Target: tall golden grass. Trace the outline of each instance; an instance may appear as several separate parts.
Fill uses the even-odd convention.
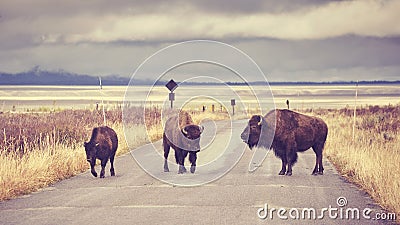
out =
[[[62,110],[64,111],[45,113],[5,113],[0,115],[0,122],[1,126],[0,135],[0,201],[21,195],[26,194],[65,178],[71,177],[88,169],[83,143],[89,140],[93,127],[102,126],[103,122],[102,112],[98,111],[82,110]],[[128,151],[122,124],[122,110],[112,110],[106,112],[107,124],[115,130],[119,138],[119,147],[117,151],[118,156]],[[142,109],[137,108],[133,108],[130,118],[131,126],[143,127],[141,115]],[[139,146],[146,143],[148,139],[144,134],[137,134],[130,137]]]
[[[86,110],[66,110],[52,113],[0,114],[0,200],[8,199],[31,192],[55,182],[77,174],[89,168],[82,143],[90,138],[92,128],[103,125],[103,118],[101,112]],[[327,122],[329,129],[325,153],[341,174],[365,190],[381,205],[387,210],[400,215],[400,142],[398,135],[400,128],[400,106],[372,106],[357,109],[357,115],[354,141],[353,137],[353,109],[342,109],[338,110],[328,109],[313,110],[312,113],[321,117]],[[143,119],[143,108],[130,108],[124,119],[133,129],[128,130],[142,130],[147,129],[147,133],[129,133],[130,143],[129,149],[162,138],[161,109],[156,107],[147,109]],[[122,113],[120,109],[106,111],[107,124],[117,132],[119,139],[118,155],[127,152],[128,148],[125,138],[122,122]],[[215,120],[229,119],[229,114],[225,113],[198,112],[192,111],[191,114],[196,124],[208,119]]]
[[[355,125],[354,140],[353,139],[353,109],[329,110],[318,110],[313,113],[318,114],[327,122],[329,129],[325,152],[328,158],[336,167],[339,172],[349,180],[357,184],[363,189],[369,193],[369,195],[388,211],[393,212],[399,217],[400,214],[400,140],[398,136],[400,129],[400,106],[371,106],[357,109]]]
[[[56,112],[36,113],[8,113],[0,114],[0,201],[8,199],[34,191],[60,180],[76,175],[88,169],[89,165],[86,160],[83,142],[89,140],[93,127],[102,126],[103,122],[102,111],[93,110],[61,110]],[[142,107],[133,107],[124,110],[125,114],[123,118],[121,109],[106,111],[107,125],[115,130],[119,138],[119,144],[117,155],[125,153],[131,149],[152,141],[155,141],[162,138],[161,109],[157,107],[148,108],[144,111]],[[199,123],[205,119],[219,120],[228,118],[226,113],[206,113],[190,112],[195,122]],[[129,137],[129,149],[128,147],[125,134]],[[138,130],[148,132],[133,132]]]

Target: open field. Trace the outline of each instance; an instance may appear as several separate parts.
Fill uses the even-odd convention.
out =
[[[184,105],[190,96],[201,96],[190,100],[198,106],[196,110],[201,111],[201,106],[206,104],[208,112],[212,110],[211,105],[214,104],[216,110],[220,110],[221,105],[230,110],[230,99],[236,99],[237,112],[242,112],[247,109],[253,109],[257,107],[256,100],[272,103],[272,99],[278,108],[286,108],[286,99],[290,100],[292,109],[330,108],[338,109],[354,104],[355,86],[351,85],[293,85],[289,86],[277,85],[271,87],[273,99],[271,98],[268,87],[262,86],[181,86],[176,89],[176,107]],[[103,100],[109,110],[120,107],[124,99],[126,86],[106,86],[100,91],[98,86],[0,86],[0,111],[5,112],[10,111],[25,112],[31,110],[48,111],[62,109],[93,109]],[[396,85],[358,85],[358,105],[395,105],[400,103],[400,88]],[[163,86],[136,86],[134,90],[134,94],[128,103],[132,106],[168,105],[168,90]],[[211,101],[210,96],[219,102]],[[266,108],[273,108],[269,103]]]
[[[325,120],[329,126],[329,130],[327,142],[325,149],[325,154],[336,167],[339,172],[349,180],[357,184],[369,193],[372,198],[385,208],[390,211],[400,215],[400,142],[399,136],[400,128],[400,105],[396,106],[373,106],[357,109],[353,141],[353,125],[354,123],[353,110],[349,109],[333,110],[318,110],[314,112]]]
[[[86,160],[83,142],[90,140],[91,131],[94,127],[103,125],[102,111],[78,110],[64,110],[59,112],[41,113],[6,113],[0,114],[0,122],[1,126],[0,139],[0,201],[31,192],[60,180],[73,176],[88,169],[89,165]],[[129,133],[129,149],[125,137],[121,110],[106,111],[107,125],[115,130],[119,138],[119,144],[117,155],[125,153],[132,149],[155,140],[159,140],[162,136],[162,126],[160,122],[160,109],[156,107],[146,110],[146,128],[144,125],[143,108],[135,107],[126,110],[130,113],[125,119],[125,130],[134,132]],[[193,113],[194,122],[200,122],[204,119],[212,119],[216,120],[227,119],[226,114]]]
[[[50,87],[54,95],[49,95],[49,87],[34,87],[27,100],[22,88],[11,89],[0,87],[0,102],[2,106],[0,117],[0,201],[34,191],[42,187],[85,171],[90,167],[85,159],[83,142],[89,140],[92,127],[103,125],[102,112],[100,106],[96,111],[96,104],[101,102],[98,89],[86,86],[82,93],[79,87]],[[276,106],[284,109],[286,99],[290,99],[290,105],[292,109],[319,116],[327,122],[329,129],[328,138],[324,153],[343,176],[355,183],[365,190],[381,205],[386,209],[400,216],[400,173],[398,165],[400,164],[400,141],[398,137],[400,126],[399,87],[389,86],[360,87],[353,140],[353,117],[354,87],[349,86],[337,87],[273,87]],[[120,141],[118,152],[120,154],[151,141],[159,140],[162,136],[161,105],[165,103],[163,97],[168,93],[164,87],[157,87],[144,117],[142,108],[132,103],[128,115],[129,127],[124,131],[122,121],[122,104],[124,88],[119,87],[105,87],[102,93],[106,106],[107,125],[116,130]],[[231,119],[229,102],[220,109],[216,104],[215,113],[211,113],[211,105],[201,97],[188,104],[183,104],[191,112],[195,121]],[[242,108],[238,106],[236,115],[233,119],[242,119],[259,111],[247,100]],[[220,100],[228,102],[232,96],[226,95],[211,85],[206,91],[222,96]],[[248,95],[246,88],[233,87],[243,95]],[[206,112],[201,112],[201,105],[207,105]],[[125,134],[129,135],[131,141],[127,144]],[[251,114],[244,111],[248,108],[252,109]],[[143,93],[147,90],[139,88],[139,93]],[[143,106],[143,101],[136,104]],[[63,95],[68,97],[58,98]],[[40,95],[37,99],[34,95]]]
[[[87,170],[88,166],[82,142],[90,140],[91,129],[96,126],[102,125],[102,117],[100,112],[84,110],[66,110],[61,112],[51,113],[14,114],[6,113],[0,115],[1,130],[0,157],[0,200],[6,199],[31,192],[55,182],[59,180],[67,178]],[[113,111],[107,111],[108,125],[116,130],[117,133],[122,134],[121,116],[119,112]],[[126,152],[127,148],[123,135],[120,135],[120,141],[119,153]],[[138,144],[143,143],[144,138],[138,140]]]
[[[198,174],[177,175],[175,166],[170,174],[162,172],[163,159],[147,153],[154,147],[150,144],[142,146],[116,159],[117,176],[104,179],[94,178],[88,171],[72,178],[55,184],[38,192],[13,200],[0,202],[0,217],[4,224],[67,224],[90,223],[102,224],[111,221],[121,224],[146,224],[150,223],[165,224],[197,223],[202,224],[280,224],[284,223],[307,224],[391,224],[393,214],[384,221],[376,220],[378,214],[389,216],[367,196],[365,192],[341,178],[326,157],[324,159],[325,173],[322,177],[310,175],[316,157],[311,150],[301,154],[295,168],[295,174],[291,177],[277,176],[281,163],[273,154],[269,154],[261,167],[253,173],[248,173],[248,163],[252,157],[252,153],[240,140],[235,139],[236,144],[230,148],[231,152],[244,151],[241,159],[233,169],[220,179],[208,184],[190,188],[168,185],[146,173],[132,158],[133,153],[147,158],[148,165],[164,177],[179,180],[195,180],[213,174],[214,166],[199,167]],[[318,219],[293,219],[281,220],[276,213],[271,217],[264,220],[258,218],[257,211],[268,203],[268,208],[305,209],[311,207],[317,211]],[[324,208],[339,206],[338,199],[344,197],[350,203],[343,208],[343,216],[331,217],[326,210],[322,220],[319,216]],[[247,120],[234,121],[234,129],[229,128],[217,134],[216,139],[220,140],[227,136],[226,132],[234,131],[237,137]],[[346,219],[347,209],[360,209],[360,218],[353,215],[352,219]],[[371,212],[371,220],[364,219],[361,212],[366,206]],[[162,149],[161,140],[153,143],[157,149]],[[232,160],[231,156],[225,155],[225,159]]]

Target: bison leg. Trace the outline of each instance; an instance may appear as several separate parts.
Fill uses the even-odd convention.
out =
[[[181,149],[177,148],[176,150],[175,148],[175,153],[176,163],[177,163],[179,167],[178,168],[178,174],[181,174],[186,172],[186,168],[184,166],[184,159],[185,159],[184,155],[184,151]]]
[[[287,163],[286,157],[282,157],[281,161],[282,159],[282,167],[280,173],[279,171],[279,175],[285,175],[286,171],[286,167]]]
[[[91,160],[90,163],[91,168],[91,172],[94,177],[97,177],[97,172],[95,171],[95,167],[96,159],[95,158]]]
[[[198,152],[190,152],[189,155],[189,161],[191,162],[191,166],[190,171],[192,173],[194,173],[196,169],[197,153]]]
[[[101,167],[100,178],[105,178],[105,167],[108,160],[108,158],[106,159],[101,160]]]
[[[296,149],[292,149],[294,148],[290,149],[287,153],[287,157],[288,167],[286,173],[287,176],[291,176],[292,174],[292,168],[295,163],[296,163],[297,159],[298,155],[297,157]]]
[[[186,173],[187,171],[184,165],[185,158],[187,157],[188,151],[182,150],[181,151],[181,155],[180,160],[178,164],[179,164],[179,168],[178,172],[179,174]]]
[[[110,162],[111,166],[110,171],[111,176],[115,176],[114,165],[113,166],[114,160],[115,155],[114,155],[110,157]]]
[[[170,146],[166,141],[165,139],[167,138],[163,138],[164,155],[164,172],[169,172],[168,162],[167,158],[168,160],[168,156],[170,151]]]
[[[314,169],[312,173],[312,175],[323,175],[324,167],[323,169],[322,160],[322,153],[323,145],[316,145],[312,147],[316,155],[316,163]]]
[[[186,167],[185,169],[184,165],[179,165],[178,174],[182,174],[187,172]]]

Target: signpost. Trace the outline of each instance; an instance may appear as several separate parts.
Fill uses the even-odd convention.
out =
[[[173,102],[175,99],[175,93],[172,92],[177,88],[178,84],[172,79],[165,85],[170,91],[169,95],[169,99],[171,103],[171,110],[173,107]]]
[[[235,115],[235,99],[231,99],[231,104],[233,111],[233,115]]]

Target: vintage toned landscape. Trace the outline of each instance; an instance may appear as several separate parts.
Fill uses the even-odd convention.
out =
[[[400,0],[299,0],[247,0],[180,0],[56,1],[42,0],[28,1],[0,0],[0,224],[69,224],[333,224],[400,224]],[[179,124],[166,123],[179,109],[187,112]],[[178,144],[172,143],[167,134]]]
[[[143,105],[123,105],[118,92],[107,91],[105,86],[102,97],[94,86],[91,92],[85,92],[86,100],[79,99],[79,87],[49,87],[50,91],[62,90],[52,94],[69,96],[68,103],[50,98],[50,92],[43,92],[47,87],[19,87],[11,90],[20,92],[11,94],[15,99],[3,99],[3,110],[0,116],[1,131],[0,136],[1,151],[0,156],[0,200],[5,201],[37,190],[88,170],[89,166],[85,157],[83,142],[89,140],[92,128],[104,124],[101,98],[106,99],[105,110],[106,124],[117,132],[119,139],[118,156],[147,143],[159,140],[162,136],[162,126],[161,121],[162,107],[154,98],[143,115]],[[381,87],[382,94],[374,96],[361,94],[366,91],[371,92],[380,87],[358,87],[358,103],[355,99],[353,86],[346,86],[349,95],[343,98],[343,87],[311,87],[310,89],[279,86],[271,88],[277,93],[276,104],[279,109],[287,107],[283,99],[290,99],[293,110],[322,118],[328,125],[329,131],[324,154],[335,166],[339,173],[349,181],[355,183],[360,189],[364,190],[381,206],[388,211],[400,216],[400,186],[400,171],[398,166],[400,162],[400,141],[398,137],[400,126],[399,90],[397,86]],[[197,123],[206,120],[228,120],[231,113],[229,107],[212,111],[208,102],[203,102],[197,106],[187,109]],[[252,113],[239,108],[233,120],[248,119]],[[17,98],[26,91],[30,92],[31,99]],[[124,133],[123,111],[128,112],[125,118],[125,131],[148,131]],[[341,102],[337,107],[330,107],[332,101]],[[127,134],[131,139],[129,148],[125,138]],[[322,92],[326,92],[321,99],[314,96]],[[40,100],[44,102],[44,107],[33,102]],[[3,87],[0,91],[7,92],[11,88]],[[389,97],[385,96],[384,89],[390,92]],[[74,102],[84,101],[75,107]],[[208,105],[205,111],[200,108],[204,105]],[[40,96],[35,99],[35,93]],[[35,91],[41,88],[42,92]]]

